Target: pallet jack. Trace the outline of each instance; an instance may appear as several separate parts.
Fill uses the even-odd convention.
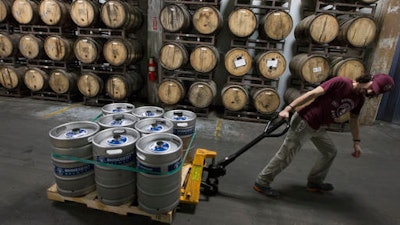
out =
[[[218,178],[226,174],[226,167],[241,155],[263,139],[267,137],[279,137],[285,134],[288,130],[290,126],[289,124],[289,120],[285,119],[279,119],[277,116],[268,121],[262,133],[250,142],[234,153],[215,163],[217,152],[200,148],[196,149],[196,152],[190,168],[184,181],[181,189],[180,204],[196,206],[199,201],[201,193],[207,196],[212,196],[218,194],[218,185],[219,183]],[[210,159],[213,161],[207,167],[206,163],[206,159]],[[202,179],[204,175],[206,178]]]

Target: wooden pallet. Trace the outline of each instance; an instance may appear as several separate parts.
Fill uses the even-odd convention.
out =
[[[97,193],[98,192],[94,191],[82,197],[66,197],[59,194],[57,190],[57,185],[55,184],[47,189],[47,195],[48,199],[55,201],[63,202],[68,201],[74,202],[86,205],[89,208],[110,212],[122,215],[126,215],[131,214],[145,216],[150,217],[152,220],[170,224],[172,223],[175,212],[171,211],[165,214],[151,214],[143,211],[136,206],[131,205],[130,203],[124,204],[120,206],[113,206],[107,205],[101,202],[97,197]]]

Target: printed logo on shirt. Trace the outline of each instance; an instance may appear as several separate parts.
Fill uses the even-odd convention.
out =
[[[336,108],[331,111],[332,118],[336,119],[353,109],[355,104],[354,105],[354,101],[352,99],[346,98],[347,99],[342,99],[340,104],[338,105],[336,101],[335,102],[334,101],[332,105],[336,106]]]

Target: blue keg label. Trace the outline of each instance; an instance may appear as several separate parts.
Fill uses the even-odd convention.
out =
[[[103,163],[113,164],[116,165],[120,165],[127,164],[133,161],[134,160],[133,153],[128,153],[128,154],[118,157],[114,157],[110,158],[103,155],[96,156],[96,161]]]
[[[152,166],[145,165],[138,161],[137,164],[138,169],[150,172],[154,172],[158,173],[162,172],[162,167]],[[167,166],[167,171],[163,171],[165,172],[168,172],[176,170],[181,164],[181,160],[180,160],[176,162]]]
[[[162,152],[168,150],[170,148],[170,144],[167,142],[162,142],[162,144],[159,144],[155,143],[154,146],[153,146],[149,149],[154,152]]]
[[[124,120],[115,120],[111,121],[110,125],[113,126],[122,126],[122,125],[124,122]]]
[[[88,131],[84,129],[80,129],[79,127],[79,130],[71,130],[65,133],[66,138],[73,139],[71,138],[76,138],[84,136],[88,133]]]
[[[173,120],[180,121],[186,121],[187,120],[187,116],[175,116],[177,115],[173,116]]]
[[[180,160],[176,162],[175,163],[168,166],[168,171],[172,171],[176,169],[180,166],[181,162],[181,160]]]
[[[63,168],[56,166],[54,166],[54,173],[60,176],[75,176],[87,173],[93,170],[94,168],[93,164],[86,164],[80,167],[68,168]]]
[[[112,138],[108,140],[107,141],[108,144],[112,146],[121,145],[127,142],[128,138],[125,136],[121,136],[118,138]]]
[[[127,111],[125,109],[121,108],[116,108],[112,109],[112,112],[115,113],[121,113]]]
[[[178,128],[180,129],[175,128],[173,129],[173,133],[178,136],[192,135],[194,133],[195,129],[194,125],[193,127],[183,128]]]
[[[163,126],[159,125],[155,126],[150,126],[149,131],[151,132],[155,132],[163,130]]]
[[[142,115],[144,117],[154,117],[156,115],[154,111],[145,111],[147,112],[143,112]]]

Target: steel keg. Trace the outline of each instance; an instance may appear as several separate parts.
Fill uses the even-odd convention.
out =
[[[164,114],[164,109],[160,107],[154,106],[141,106],[143,107],[138,107],[133,110],[133,114],[141,119],[148,118],[159,118],[163,116]]]
[[[191,140],[194,134],[195,130],[196,120],[197,116],[194,112],[187,110],[171,110],[164,113],[164,118],[165,118],[173,122],[174,126],[173,133],[182,139],[183,145],[182,154],[185,155],[187,150],[188,151],[186,159],[185,162],[189,162],[194,159],[194,154],[195,152],[188,149]]]
[[[52,160],[54,167],[54,174],[59,194],[69,197],[73,197],[82,196],[89,193],[95,189],[94,169],[93,164],[84,163],[74,158],[84,159],[88,160],[92,159],[92,137],[100,130],[100,126],[94,122],[84,121],[78,121],[60,125],[50,130],[49,133],[52,150]]]
[[[136,107],[132,104],[128,103],[111,103],[102,107],[102,111],[104,115],[110,114],[121,113],[132,113],[132,112],[135,108]]]
[[[149,213],[156,214],[166,213],[174,209],[179,204],[181,181],[181,171],[180,167],[181,163],[181,157],[182,141],[177,135],[166,133],[156,133],[141,137],[136,144],[137,167],[144,172],[137,173],[137,182],[138,200],[139,208]]]
[[[127,113],[118,113],[114,114],[108,114],[101,117],[98,121],[98,123],[101,127],[103,129],[118,127],[127,127],[134,128],[135,123],[140,120],[139,119],[139,118],[131,114]]]
[[[136,173],[129,170],[122,169],[113,167],[113,165],[117,165],[129,167],[136,167],[136,161],[135,156],[136,152],[135,143],[140,137],[140,133],[133,128],[115,127],[98,132],[93,138],[92,144],[93,146],[93,157],[95,161],[101,163],[101,165],[96,164],[94,167],[95,171],[95,179],[98,197],[101,202],[108,205],[120,205],[135,200],[136,196]]]
[[[135,122],[134,128],[140,132],[142,136],[155,133],[171,133],[172,135],[174,126],[171,121],[164,118],[146,118],[141,120],[139,120],[136,124]]]

